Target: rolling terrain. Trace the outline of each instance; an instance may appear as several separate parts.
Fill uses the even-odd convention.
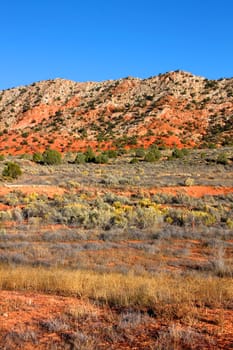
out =
[[[129,77],[115,81],[80,83],[59,79],[35,83],[29,85],[0,92],[0,348],[6,350],[20,349],[59,350],[201,350],[232,349],[233,343],[233,150],[232,144],[233,79],[208,80],[185,72],[176,71],[143,80]],[[53,155],[52,162],[46,162],[46,155],[52,148],[62,153]],[[9,170],[12,165],[19,172],[11,174]]]
[[[36,151],[42,151],[48,147],[55,148],[63,152],[83,150],[89,145],[97,149],[115,148],[123,146],[133,147],[142,145],[147,146],[153,143],[170,146],[189,147],[212,143],[219,145],[228,145],[232,143],[233,103],[233,79],[210,80],[181,71],[175,71],[142,80],[137,78],[128,77],[123,79],[98,82],[77,83],[69,80],[59,79],[38,82],[31,85],[9,89],[0,92],[0,152],[14,154],[32,153]]]

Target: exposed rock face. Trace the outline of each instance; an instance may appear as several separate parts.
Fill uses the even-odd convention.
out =
[[[231,142],[233,134],[233,79],[208,80],[182,71],[175,71],[142,80],[130,77],[113,81],[78,83],[69,80],[59,79],[38,82],[28,86],[15,88],[0,92],[0,152],[7,153],[22,153],[42,150],[49,146],[65,151],[71,150],[75,151],[84,148],[88,145],[104,147],[114,147],[114,145],[148,145],[152,143],[183,146],[191,146],[198,145],[204,141],[225,144]]]

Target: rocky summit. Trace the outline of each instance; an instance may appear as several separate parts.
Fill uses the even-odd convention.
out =
[[[49,147],[63,152],[84,150],[88,146],[102,149],[124,147],[147,147],[152,144],[171,147],[191,147],[212,144],[219,146],[231,144],[233,139],[233,79],[226,79],[210,80],[181,71],[174,71],[145,79],[128,77],[117,80],[111,80],[100,82],[78,82],[62,79],[49,80],[34,83],[30,85],[0,91],[0,152],[4,154],[20,154],[41,151]]]

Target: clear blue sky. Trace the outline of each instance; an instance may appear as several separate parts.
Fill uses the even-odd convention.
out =
[[[1,2],[0,13],[1,44],[0,59],[0,89],[31,83],[35,81],[60,77],[78,81],[114,79],[129,76],[144,78],[171,70],[182,69],[208,78],[233,77],[233,0],[227,0],[105,0],[34,0],[8,0]]]

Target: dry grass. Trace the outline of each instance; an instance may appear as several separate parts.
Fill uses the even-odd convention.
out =
[[[2,266],[0,269],[0,289],[15,290],[22,290],[67,295],[73,295],[83,298],[88,298],[111,305],[122,306],[129,306],[137,308],[151,308],[162,314],[171,312],[176,314],[177,318],[188,311],[188,307],[198,306],[230,307],[233,299],[233,282],[231,278],[203,277],[193,275],[189,277],[164,274],[159,274],[155,276],[143,275],[145,276],[136,276],[132,274],[125,275],[114,273],[103,274],[90,271],[34,268],[28,267],[16,267]],[[167,308],[163,309],[166,304]]]
[[[181,186],[188,177],[192,177],[197,185],[218,185],[232,186],[232,172],[230,166],[220,167],[212,162],[207,165],[196,150],[187,162],[182,160],[161,161],[154,164],[143,163],[129,164],[130,155],[103,166],[65,164],[61,167],[44,167],[23,162],[24,175],[13,184],[1,186],[0,215],[0,289],[3,296],[0,305],[0,349],[3,343],[6,349],[25,348],[28,342],[35,349],[42,339],[46,339],[45,349],[140,349],[213,349],[228,349],[232,339],[232,325],[233,289],[232,273],[233,233],[231,226],[233,211],[233,199],[232,194],[194,198],[183,193],[158,193],[152,189],[170,186]],[[38,192],[30,194],[29,189]]]

